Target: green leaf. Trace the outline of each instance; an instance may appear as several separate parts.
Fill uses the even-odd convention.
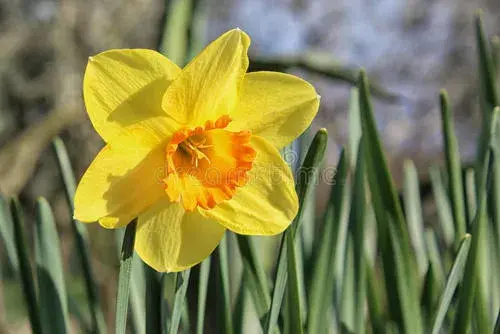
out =
[[[10,209],[12,217],[17,254],[20,266],[19,266],[25,300],[32,331],[34,334],[38,334],[42,333],[41,316],[37,300],[37,298],[32,270],[30,263],[29,251],[24,233],[24,221],[22,208],[16,199],[12,199],[10,205]]]
[[[130,283],[132,271],[135,238],[136,232],[137,219],[135,219],[127,225],[123,241],[121,253],[118,286],[116,305],[115,325],[116,333],[119,334],[125,334],[127,326],[127,315],[129,302],[130,288]]]
[[[364,315],[366,292],[366,273],[364,253],[365,253],[365,199],[365,179],[364,144],[360,141],[357,159],[354,186],[350,216],[349,229],[353,239],[354,271],[354,292],[353,301],[354,307],[353,311],[354,329],[354,333],[365,333],[365,326]]]
[[[344,149],[341,152],[334,179],[330,180],[332,188],[330,197],[324,220],[324,229],[319,241],[317,250],[314,257],[316,260],[313,265],[313,271],[309,287],[309,296],[308,294],[309,307],[307,323],[307,333],[318,333],[323,332],[324,326],[326,325],[324,320],[327,315],[327,311],[332,300],[330,297],[334,293],[336,249],[345,248],[345,239],[339,238],[340,221],[347,211],[345,203],[347,198],[346,189],[347,175],[349,167],[349,161]]]
[[[500,332],[500,309],[499,309],[496,320],[495,325],[494,332],[492,333],[496,334],[499,334]]]
[[[450,194],[450,198],[452,209],[453,218],[455,230],[455,245],[459,245],[458,244],[466,232],[465,214],[463,192],[464,192],[461,173],[461,166],[460,155],[457,138],[455,134],[452,116],[448,100],[448,96],[445,90],[440,91],[440,101],[444,149]]]
[[[423,311],[426,317],[426,318],[430,318],[434,311],[439,293],[440,289],[439,284],[437,280],[432,262],[430,262],[428,266],[428,270],[424,279],[424,282],[422,294],[422,301]],[[425,330],[428,331],[428,328]]]
[[[443,254],[444,253],[440,252],[438,243],[435,231],[431,228],[427,228],[425,232],[425,237],[428,256],[429,261],[433,267],[433,277],[434,275],[436,285],[440,289],[443,287],[445,279],[445,274],[443,262]]]
[[[142,261],[138,256],[133,257],[131,282],[130,295],[130,305],[131,317],[133,325],[133,332],[138,334],[145,333],[146,327],[146,321],[145,306],[146,282],[144,272],[142,266]]]
[[[477,11],[475,22],[476,34],[476,40],[478,52],[479,80],[479,93],[481,109],[483,114],[482,124],[482,128],[478,144],[477,155],[477,163],[476,167],[477,181],[481,180],[484,170],[480,170],[489,149],[490,137],[490,131],[493,113],[493,109],[499,105],[499,101],[495,79],[495,72],[492,54],[490,50],[488,40],[484,31],[483,16],[482,11]]]
[[[257,258],[257,253],[255,249],[254,240],[251,236],[236,235],[238,245],[244,266],[243,273],[246,282],[253,287],[249,290],[256,310],[263,329],[265,325],[265,316],[269,309],[271,302],[269,292],[269,288],[267,284],[267,280],[264,268],[261,261]]]
[[[385,278],[386,290],[391,318],[396,321],[404,328],[405,332],[418,333],[423,333],[418,294],[418,289],[414,255],[410,248],[409,238],[398,196],[389,172],[388,167],[377,130],[368,89],[368,83],[365,72],[361,71],[358,86],[359,91],[361,116],[363,133],[362,140],[365,145],[365,159],[367,167],[367,174],[372,196],[373,205],[377,221],[378,241],[381,252]]]
[[[161,274],[159,273],[144,262],[141,261],[143,266],[144,274],[146,285],[146,334],[157,334],[162,326],[162,307],[161,303],[163,299],[162,293]]]
[[[11,267],[15,273],[19,273],[19,261],[17,255],[14,233],[13,223],[11,217],[9,210],[8,205],[2,196],[0,194],[0,239],[2,240],[2,244],[5,251]]]
[[[304,159],[302,166],[298,170],[296,190],[299,201],[299,207],[297,215],[290,227],[292,230],[292,235],[295,239],[295,234],[298,228],[302,223],[304,213],[307,205],[311,205],[305,201],[311,192],[313,192],[319,173],[326,149],[328,136],[326,129],[322,128],[315,134],[308,151]]]
[[[349,103],[349,111],[348,115],[349,131],[349,144],[348,148],[351,155],[350,160],[350,166],[354,168],[355,164],[357,160],[358,146],[361,139],[362,133],[362,129],[360,116],[359,103],[359,93],[357,88],[353,88],[350,90]]]
[[[56,137],[53,141],[53,149],[56,155],[59,169],[64,182],[66,197],[70,211],[71,228],[75,237],[77,252],[83,272],[89,308],[92,320],[92,331],[95,333],[106,333],[106,326],[103,313],[100,304],[97,285],[94,277],[93,268],[91,264],[89,252],[87,227],[82,223],[73,219],[73,212],[74,210],[73,199],[76,187],[76,183],[71,164],[66,148],[63,142],[60,138]]]
[[[430,168],[430,178],[432,186],[440,224],[442,235],[444,241],[447,246],[454,244],[455,238],[454,221],[452,211],[443,180],[439,168],[435,166]]]
[[[468,168],[465,173],[465,184],[467,211],[468,222],[472,222],[477,212],[477,196],[475,174],[475,170],[472,168]]]
[[[428,261],[424,235],[424,227],[422,213],[421,197],[420,193],[418,176],[416,168],[412,161],[404,161],[404,203],[408,228],[419,271],[420,277],[423,277],[427,271]]]
[[[198,291],[197,319],[197,325],[196,334],[204,334],[204,325],[206,305],[207,293],[211,263],[211,257],[208,257],[201,263],[200,268],[199,280]]]
[[[290,226],[292,238],[295,238],[295,232],[300,225],[304,209],[304,200],[312,190],[318,176],[320,166],[322,162],[326,149],[328,135],[326,129],[320,129],[316,134],[312,142],[298,174],[296,189],[299,201],[299,209],[296,217]],[[287,254],[286,243],[282,237],[278,260],[278,264],[275,277],[270,309],[266,319],[265,333],[273,333],[276,327],[287,282]]]
[[[436,334],[441,333],[443,324],[446,314],[450,308],[453,296],[458,285],[461,281],[464,275],[466,262],[469,252],[471,241],[471,234],[466,234],[463,238],[451,269],[444,289],[439,299],[438,306],[434,316],[433,317],[432,334]]]
[[[290,325],[289,329],[291,333],[303,333],[302,317],[301,304],[302,304],[299,284],[299,277],[296,258],[294,240],[292,234],[292,230],[288,229],[285,233],[285,237],[287,244],[287,261],[288,281],[287,292],[288,290],[287,303],[287,319]]]
[[[55,224],[53,214],[48,202],[43,198],[37,199],[36,214],[35,247],[37,276],[38,280],[38,289],[40,314],[44,333],[68,333],[68,316],[67,297],[64,279],[63,269],[59,244],[60,243]]]
[[[172,315],[170,321],[170,327],[168,333],[174,334],[179,332],[179,326],[182,314],[183,307],[185,303],[186,294],[189,282],[190,273],[191,269],[188,269],[176,274],[176,282],[174,299],[172,307]]]
[[[233,333],[231,304],[230,291],[228,260],[228,243],[227,236],[228,235],[224,236],[219,244],[218,249],[220,269],[220,277],[222,297],[223,310],[224,310],[222,315],[223,319],[223,323],[224,333],[230,334]]]
[[[382,303],[382,298],[380,288],[380,283],[376,279],[376,273],[373,271],[376,269],[371,267],[366,257],[365,258],[366,271],[367,281],[367,298],[368,310],[371,326],[372,332],[375,334],[385,334],[384,323],[384,319]]]
[[[183,66],[187,60],[190,32],[193,16],[194,9],[193,6],[199,1],[193,0],[175,0],[165,2],[166,12],[165,29],[159,50],[163,54],[179,66]]]
[[[487,220],[486,209],[486,202],[487,186],[491,181],[491,177],[487,177],[492,171],[487,169],[491,164],[491,159],[490,150],[487,150],[479,170],[484,171],[481,173],[477,173],[479,184],[478,191],[479,201],[477,207],[477,212],[472,227],[472,237],[470,253],[466,265],[465,272],[467,272],[460,292],[458,310],[455,318],[454,329],[454,333],[461,334],[466,334],[470,327],[471,317],[474,303],[476,306],[476,323],[480,333],[487,333],[492,332],[489,328],[489,319],[486,308],[484,304],[484,298],[480,280],[478,276],[481,271],[481,263],[479,254],[481,246],[485,237]],[[495,108],[492,116],[489,130],[485,139],[488,144],[487,147],[491,147],[493,143],[494,133],[496,129],[496,121],[500,112],[500,108]]]
[[[244,333],[244,327],[245,315],[247,311],[246,308],[247,295],[248,291],[247,290],[251,289],[245,275],[243,275],[241,279],[235,303],[233,322],[234,329],[236,333]],[[204,332],[199,332],[202,333]]]

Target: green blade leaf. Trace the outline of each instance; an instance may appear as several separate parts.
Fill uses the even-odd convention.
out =
[[[440,252],[438,242],[435,231],[431,228],[427,228],[425,232],[425,238],[428,256],[429,261],[433,267],[433,274],[434,282],[439,290],[443,287],[445,279],[445,272],[443,262],[442,260],[443,256],[442,252]]]
[[[294,241],[291,230],[286,230],[285,237],[287,244],[287,260],[288,282],[287,289],[288,293],[287,300],[287,319],[289,322],[289,329],[291,333],[303,333],[301,305],[302,304],[299,284],[298,266],[296,256]]]
[[[308,299],[309,303],[309,307],[307,323],[307,333],[319,333],[323,330],[329,306],[332,300],[330,297],[334,292],[336,249],[345,249],[345,238],[339,238],[340,221],[347,210],[346,205],[347,199],[346,189],[347,175],[349,167],[349,161],[344,148],[341,152],[334,179],[331,180],[332,188],[328,206],[324,220],[324,230],[321,235],[315,255],[316,260],[313,265],[313,271],[310,284]]]
[[[146,284],[146,334],[157,334],[162,326],[162,307],[161,303],[163,298],[162,293],[161,274],[159,273],[144,262],[142,262]]]
[[[271,301],[270,298],[265,271],[261,261],[258,260],[253,240],[251,236],[236,235],[237,242],[243,262],[244,269],[243,274],[247,283],[253,287],[249,290],[260,321],[263,329],[265,325],[265,316],[269,309]]]
[[[29,250],[26,243],[26,239],[24,233],[24,221],[22,208],[16,199],[11,199],[10,208],[14,229],[14,234],[18,259],[19,259],[20,268],[20,273],[26,305],[28,310],[28,314],[32,330],[34,334],[38,334],[42,333],[41,317],[36,294],[34,280],[31,265],[30,266]]]
[[[11,215],[9,211],[8,204],[0,194],[0,239],[2,240],[2,244],[7,256],[10,265],[15,273],[19,273],[19,261],[17,255],[14,233],[14,229],[12,220]]]
[[[455,245],[459,245],[458,244],[466,232],[465,214],[463,194],[463,186],[461,172],[461,165],[459,148],[453,124],[453,118],[451,113],[447,94],[445,90],[440,91],[440,101],[442,125],[446,165],[452,210],[454,225],[456,231],[455,236]]]
[[[372,332],[375,334],[385,334],[384,323],[384,319],[381,294],[380,283],[376,279],[376,274],[374,271],[375,269],[370,266],[369,262],[365,255],[365,259],[367,282],[367,294],[368,310],[371,326]]]
[[[172,308],[172,316],[170,320],[170,327],[168,333],[174,334],[179,332],[179,325],[181,321],[182,312],[184,307],[186,294],[189,282],[190,273],[191,269],[188,269],[176,274],[176,282],[175,293]]]
[[[232,318],[231,304],[230,289],[229,277],[228,258],[228,241],[227,236],[224,236],[219,244],[218,249],[220,269],[220,278],[222,294],[222,301],[224,313],[222,314],[224,327],[224,333],[230,334],[233,333]]]
[[[439,284],[438,284],[434,269],[434,265],[431,261],[428,266],[428,270],[425,277],[424,282],[422,294],[422,301],[423,311],[427,318],[433,313],[435,306],[437,302],[437,298],[440,290]]]
[[[142,260],[138,256],[134,256],[133,259],[132,267],[130,295],[130,304],[131,318],[133,325],[133,332],[137,334],[145,333],[146,327],[146,317],[145,308],[146,302],[145,298],[146,292],[146,281],[144,271],[142,265]]]
[[[197,325],[196,334],[204,334],[204,325],[206,304],[208,283],[209,281],[209,276],[211,264],[211,257],[208,257],[201,263],[200,268],[199,280],[198,291],[197,319]]]
[[[415,259],[410,249],[409,237],[398,196],[389,172],[388,167],[382,148],[381,141],[378,134],[368,89],[368,82],[365,72],[361,71],[358,84],[363,135],[362,140],[365,144],[365,156],[367,167],[367,174],[370,187],[377,224],[378,237],[384,270],[386,289],[391,317],[407,332],[416,333],[423,333],[416,277]]]
[[[198,1],[194,0],[174,0],[165,2],[166,17],[163,38],[159,47],[159,51],[179,66],[183,66],[187,62],[188,48],[190,41],[190,31],[193,19],[194,7]]]
[[[349,103],[349,111],[348,115],[349,129],[349,151],[351,155],[350,163],[351,167],[354,167],[357,160],[358,147],[360,139],[361,139],[362,131],[359,106],[359,93],[357,88],[353,88],[350,90]]]
[[[131,279],[135,240],[137,219],[135,219],[127,225],[123,241],[121,253],[118,287],[116,304],[115,329],[117,334],[126,334],[127,317],[130,291],[130,281]]]
[[[490,136],[490,131],[493,113],[493,109],[499,105],[499,101],[495,79],[495,71],[492,54],[489,47],[489,43],[484,30],[483,17],[482,11],[477,11],[475,22],[476,34],[476,40],[478,52],[479,93],[481,109],[483,114],[482,127],[478,144],[476,166],[477,181],[482,179],[481,174],[486,171],[481,170],[487,152],[489,150]]]
[[[106,333],[106,326],[103,313],[100,305],[97,284],[94,278],[93,268],[91,265],[88,242],[88,235],[86,226],[82,223],[73,219],[73,212],[74,210],[73,199],[76,187],[76,183],[71,164],[66,148],[63,142],[60,138],[56,137],[53,141],[53,149],[56,155],[58,165],[65,187],[66,197],[70,211],[71,228],[75,238],[77,251],[83,272],[89,308],[92,320],[92,331],[96,333]]]
[[[434,317],[431,317],[434,319],[432,327],[432,334],[437,334],[441,332],[445,317],[450,307],[454,293],[464,274],[466,261],[468,256],[471,242],[471,234],[466,234],[462,240],[453,264],[447,279],[445,287],[439,299],[438,306]]]
[[[412,161],[405,161],[404,166],[404,201],[406,216],[410,238],[416,258],[420,276],[423,277],[427,271],[428,261],[424,237],[424,227],[422,213],[421,197],[420,193],[418,176],[416,168]]]
[[[479,182],[478,192],[479,200],[477,207],[477,212],[472,227],[472,237],[470,253],[467,261],[465,271],[469,274],[466,275],[460,292],[458,310],[455,319],[453,333],[464,334],[470,329],[471,316],[474,303],[476,303],[476,323],[480,332],[485,333],[492,332],[489,328],[489,318],[484,304],[482,288],[480,284],[482,283],[478,276],[481,271],[481,263],[479,255],[480,248],[485,238],[487,219],[486,211],[487,193],[487,186],[491,181],[491,177],[488,177],[491,172],[487,167],[492,165],[490,151],[487,149],[484,160],[479,168],[483,173],[477,173]],[[495,108],[489,126],[489,130],[485,139],[488,143],[487,147],[491,147],[493,143],[494,133],[496,129],[496,121],[500,112],[500,108]]]
[[[304,200],[313,189],[326,149],[328,135],[326,129],[320,129],[316,134],[311,144],[301,167],[301,172],[298,173],[298,177],[296,189],[299,201],[299,209],[296,217],[290,226],[292,236],[294,239],[296,230],[300,225],[304,209]],[[270,310],[266,319],[265,333],[273,333],[276,327],[277,321],[281,307],[286,286],[287,280],[287,256],[286,243],[282,237],[278,261],[278,265],[275,277]]]
[[[443,239],[448,247],[455,242],[454,220],[451,207],[448,198],[443,180],[439,168],[435,166],[430,168],[430,178],[432,186],[438,214]]]
[[[53,215],[48,202],[43,198],[38,198],[36,207],[35,244],[36,264],[38,283],[40,314],[44,333],[68,333],[68,315],[67,298],[59,242]]]
[[[354,329],[354,333],[365,333],[365,327],[364,315],[366,292],[366,273],[364,253],[365,253],[365,199],[365,175],[364,146],[363,142],[360,142],[357,158],[353,196],[350,217],[349,229],[353,239],[354,271],[354,292],[353,303],[354,307],[353,311]]]

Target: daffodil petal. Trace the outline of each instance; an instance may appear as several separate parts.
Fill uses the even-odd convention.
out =
[[[297,214],[298,206],[298,199],[294,187],[294,180],[289,167],[281,157],[277,149],[271,143],[264,139],[256,136],[252,136],[251,145],[257,152],[252,168],[247,174],[249,178],[247,184],[237,189],[233,197],[229,200],[218,204],[215,208],[207,210],[199,209],[202,214],[217,221],[230,230],[239,234],[256,235],[275,235],[286,229]]]
[[[247,51],[250,44],[250,37],[237,28],[226,33],[210,44],[182,70],[182,72],[170,86],[163,99],[163,109],[168,110],[175,110],[174,118],[180,123],[186,126],[198,126],[209,120],[215,120],[221,115],[230,113],[236,104],[239,88],[248,66],[248,60]]]
[[[75,205],[74,218],[84,222],[90,222],[99,221],[105,228],[116,228],[126,225],[143,211],[155,203],[160,197],[165,196],[163,183],[165,158],[163,150],[159,148],[152,151],[139,147],[133,147],[127,148],[108,144],[98,154],[83,176],[77,188],[74,199]]]
[[[90,58],[84,75],[84,98],[87,111],[93,126],[105,142],[119,145],[117,138],[128,136],[132,137],[139,145],[153,146],[160,142],[177,130],[178,126],[174,120],[161,107],[162,98],[168,87],[181,71],[179,67],[156,51],[144,49],[121,49],[107,51]]]
[[[266,138],[278,148],[281,148],[294,140],[310,125],[318,110],[319,104],[319,97],[311,84],[293,75],[274,72],[253,72],[245,75],[237,106],[230,115],[234,121],[228,125],[228,130],[251,130],[253,134]]]
[[[163,199],[139,216],[135,242],[135,249],[143,261],[153,268],[160,272],[177,272],[188,268],[200,262],[211,254],[225,233],[225,228],[213,220],[204,217],[196,211],[186,212],[178,202],[171,202],[167,199]]]

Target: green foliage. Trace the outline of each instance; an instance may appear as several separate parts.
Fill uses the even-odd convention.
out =
[[[285,70],[295,66],[354,84],[349,103],[349,143],[341,153],[333,176],[319,178],[327,143],[327,133],[322,128],[313,138],[297,174],[298,214],[271,254],[272,260],[264,261],[260,240],[254,237],[227,234],[221,242],[214,256],[203,261],[200,267],[173,274],[159,274],[133,254],[135,223],[129,224],[126,230],[116,233],[122,245],[115,328],[117,333],[188,333],[193,329],[198,334],[213,326],[221,333],[255,332],[274,333],[488,333],[500,331],[500,284],[491,279],[500,277],[500,205],[500,152],[498,78],[500,43],[497,38],[490,44],[483,28],[482,16],[479,12],[476,18],[479,94],[483,120],[475,167],[465,169],[461,162],[449,99],[444,89],[439,96],[441,111],[445,168],[431,167],[429,172],[438,219],[435,223],[424,221],[419,176],[412,161],[405,162],[402,195],[396,188],[390,173],[375,120],[370,93],[386,96],[383,89],[370,84],[364,70],[357,77],[352,70],[342,70],[335,64],[317,63],[317,57],[300,56],[296,59],[253,59],[253,68],[279,67]],[[21,281],[27,311],[33,333],[68,333],[72,314],[84,332],[104,333],[106,328],[90,259],[86,226],[70,217],[63,224],[70,224],[87,296],[86,304],[82,306],[67,294],[56,225],[48,202],[42,198],[37,202],[35,223],[24,222],[22,209],[17,200],[12,200],[9,205],[0,197],[0,237],[2,250],[13,274]],[[166,29],[161,50],[182,65],[199,50],[204,17],[198,1],[167,1]],[[72,213],[75,179],[63,141],[56,137],[53,144],[65,189],[68,205]],[[324,214],[317,214],[314,192],[318,180],[332,185]],[[83,313],[80,309],[88,309],[90,324]],[[34,249],[30,248],[29,236],[34,238]]]

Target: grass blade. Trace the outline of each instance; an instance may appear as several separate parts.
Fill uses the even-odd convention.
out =
[[[228,244],[227,235],[223,237],[218,247],[220,270],[220,275],[222,294],[222,302],[224,311],[222,315],[223,319],[224,329],[224,333],[230,334],[233,333],[232,318],[231,304],[230,291],[229,274],[228,261]]]
[[[295,238],[295,233],[301,221],[304,210],[304,200],[313,189],[326,149],[328,135],[326,129],[320,129],[316,134],[310,146],[299,172],[296,189],[299,201],[299,209],[296,217],[290,226],[292,237]],[[281,307],[287,281],[286,256],[287,252],[286,248],[286,244],[282,238],[278,260],[278,265],[276,273],[275,283],[272,295],[271,306],[266,320],[265,333],[273,333],[276,327],[278,317]],[[312,170],[312,176],[310,173]]]
[[[285,233],[285,237],[287,244],[287,260],[288,282],[287,289],[288,293],[287,300],[287,319],[289,322],[289,332],[299,334],[303,333],[302,316],[301,306],[302,304],[299,283],[298,265],[297,262],[294,241],[292,234],[292,230],[288,229]]]
[[[466,232],[465,214],[463,194],[463,186],[461,172],[461,167],[460,154],[453,124],[453,118],[451,113],[447,94],[445,90],[440,91],[440,100],[441,114],[445,156],[452,211],[455,230],[455,245],[457,246]]]
[[[15,273],[19,273],[19,261],[17,255],[14,233],[14,229],[13,224],[9,210],[8,204],[0,194],[0,240],[2,240],[2,244],[5,251],[11,267]]]
[[[144,262],[142,262],[146,284],[146,334],[155,334],[159,333],[162,326],[162,293],[161,274],[159,273]]]
[[[185,64],[188,53],[188,47],[190,43],[190,32],[194,11],[194,7],[199,0],[174,0],[165,2],[167,17],[165,21],[165,30],[160,47],[160,52],[168,57],[175,63],[181,67]]]
[[[424,283],[422,291],[422,299],[421,303],[423,308],[423,312],[426,318],[430,318],[430,317],[434,311],[437,301],[438,296],[440,289],[439,284],[436,277],[432,261],[428,266],[428,270],[424,279]],[[428,332],[429,328],[426,328],[426,332]]]
[[[443,180],[439,168],[435,166],[430,168],[430,178],[431,182],[440,223],[441,230],[444,241],[447,246],[453,245],[455,241],[454,220],[452,211]]]
[[[365,326],[364,315],[366,292],[366,271],[364,259],[365,245],[364,246],[365,236],[365,178],[364,147],[362,142],[360,142],[358,151],[351,211],[349,227],[352,237],[354,245],[353,249],[354,261],[354,296],[353,300],[354,304],[353,315],[355,333],[365,333]]]
[[[431,228],[427,228],[425,232],[425,237],[428,256],[429,261],[433,267],[433,274],[439,288],[440,289],[444,286],[445,274],[443,262],[443,256],[439,249],[438,240],[437,240],[435,231]]]
[[[466,234],[462,240],[450,272],[444,289],[439,300],[437,309],[433,319],[434,319],[432,327],[432,334],[438,334],[441,332],[443,323],[452,301],[453,296],[458,285],[463,278],[466,262],[469,252],[471,241],[471,234]]]
[[[85,280],[85,284],[89,308],[92,320],[92,332],[97,333],[106,333],[106,327],[102,310],[100,304],[97,286],[94,276],[93,270],[90,259],[88,241],[88,235],[86,226],[82,223],[73,219],[73,213],[74,209],[73,198],[76,188],[76,184],[70,160],[65,146],[63,142],[60,138],[56,137],[53,141],[53,149],[56,155],[58,165],[64,184],[67,202],[70,209],[72,230],[75,237],[77,251]]]
[[[345,191],[349,162],[346,152],[342,150],[337,167],[335,177],[331,182],[332,188],[329,203],[324,221],[324,229],[319,241],[318,248],[315,252],[316,261],[314,262],[309,291],[308,299],[309,303],[309,309],[307,323],[307,333],[318,333],[322,332],[329,304],[334,291],[336,249],[338,248],[338,243],[346,241],[338,239],[340,221],[346,208],[345,202],[347,197]]]
[[[467,211],[467,218],[469,223],[468,225],[472,222],[476,214],[477,210],[477,198],[475,170],[472,168],[468,168],[465,173],[465,184]]]
[[[243,274],[247,283],[251,285],[253,288],[249,290],[260,321],[263,329],[265,325],[265,316],[269,309],[271,301],[270,298],[265,271],[261,261],[260,262],[257,258],[255,247],[253,240],[251,236],[236,235],[238,245],[242,259],[244,268]]]
[[[30,264],[29,251],[24,233],[24,221],[22,209],[19,203],[16,199],[12,199],[10,205],[10,209],[12,217],[17,254],[20,266],[19,266],[23,289],[30,322],[33,333],[38,334],[42,333],[41,317],[36,294],[32,269]]]
[[[358,146],[361,138],[362,132],[361,121],[360,117],[359,104],[359,93],[357,88],[353,88],[350,90],[349,103],[349,111],[348,115],[349,129],[349,151],[351,155],[350,163],[351,167],[354,167],[357,160]]]
[[[476,166],[477,181],[482,179],[482,173],[486,171],[481,170],[486,155],[489,148],[490,129],[493,115],[494,108],[499,105],[499,101],[495,79],[495,72],[492,54],[489,47],[489,43],[484,30],[483,17],[482,11],[477,11],[475,22],[476,34],[476,40],[478,52],[479,92],[480,104],[483,115],[482,124],[482,128],[478,144]]]
[[[170,320],[170,327],[168,333],[174,334],[179,333],[179,326],[185,301],[186,294],[189,282],[190,273],[191,269],[188,269],[176,274],[176,282],[175,293],[172,308],[172,316]]]
[[[54,220],[53,214],[48,202],[43,198],[38,198],[36,208],[36,232],[35,234],[36,264],[38,283],[40,314],[44,333],[68,333],[68,315],[67,298],[58,236]]]
[[[482,283],[478,276],[481,271],[481,263],[479,259],[480,246],[485,238],[487,220],[486,209],[486,200],[487,186],[491,179],[488,168],[491,164],[490,150],[487,150],[481,167],[478,168],[484,173],[478,175],[479,184],[478,191],[479,201],[477,207],[477,212],[473,224],[471,247],[465,270],[468,274],[464,280],[460,294],[458,309],[455,320],[453,333],[464,334],[470,329],[471,316],[473,308],[473,304],[476,303],[476,322],[481,333],[488,333],[492,331],[489,328],[489,321],[482,294],[482,287],[477,285]],[[496,121],[500,112],[500,108],[495,108],[491,121],[489,130],[485,139],[489,145],[487,147],[492,147],[496,126]]]
[[[130,283],[132,271],[134,248],[137,220],[135,219],[127,225],[123,241],[121,253],[118,287],[116,305],[115,329],[117,334],[126,334],[127,317],[130,291]]]
[[[423,277],[427,271],[428,261],[424,237],[424,227],[422,215],[421,197],[420,193],[418,176],[416,168],[412,161],[404,161],[404,203],[408,228],[419,271],[420,277]]]
[[[368,89],[368,83],[365,72],[361,71],[359,79],[359,87],[360,107],[363,133],[362,138],[365,144],[365,157],[368,168],[367,172],[377,224],[378,238],[383,261],[386,289],[391,317],[398,322],[405,332],[418,333],[423,333],[418,294],[418,286],[416,282],[416,273],[413,253],[411,253],[408,233],[397,193],[390,175],[377,130]]]
[[[236,333],[244,333],[244,326],[246,310],[246,306],[247,296],[248,290],[252,288],[247,281],[247,276],[243,275],[239,286],[235,303],[233,323],[234,329]]]
[[[142,266],[142,260],[137,256],[133,257],[131,282],[130,299],[131,318],[133,325],[133,332],[137,334],[145,333],[146,327],[145,301],[146,287],[146,281],[144,273]]]
[[[209,276],[211,264],[211,257],[208,257],[201,263],[200,268],[199,280],[198,291],[197,319],[197,325],[196,334],[204,334],[204,324],[206,304],[208,283],[209,281]]]
[[[365,259],[367,282],[367,300],[369,316],[371,325],[372,333],[377,334],[385,334],[383,316],[382,298],[380,294],[380,288],[375,275],[374,268],[370,267],[369,261],[365,255]]]

